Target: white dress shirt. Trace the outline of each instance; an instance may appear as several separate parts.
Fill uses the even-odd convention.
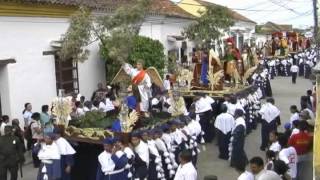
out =
[[[274,151],[272,152],[278,153],[281,149],[281,147],[279,143],[278,142],[277,140],[276,142],[274,142],[270,145],[269,150]]]
[[[197,180],[197,172],[195,168],[192,163],[193,162],[188,162],[190,163],[187,163],[183,165],[180,164],[177,170],[176,174],[174,178],[174,180]]]
[[[215,128],[219,129],[219,130],[225,134],[229,133],[230,132],[231,132],[235,125],[235,121],[233,116],[231,114],[227,113],[223,113],[219,115],[218,115],[215,121],[215,125],[214,123]]]
[[[300,68],[296,65],[292,65],[290,69],[291,72],[293,73],[297,73],[299,69]]]
[[[237,179],[238,180],[254,180],[254,177],[252,173],[247,171],[243,172]]]

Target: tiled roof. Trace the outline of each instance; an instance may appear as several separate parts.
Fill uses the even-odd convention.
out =
[[[244,16],[239,13],[228,8],[228,10],[232,17],[236,20],[247,22],[248,22],[252,23],[257,24],[257,23]],[[214,3],[213,3],[201,0],[196,0],[198,3],[204,6],[210,6],[208,5],[218,6],[222,6]]]
[[[0,0],[0,2],[17,2],[26,3],[47,4],[61,5],[68,6],[84,6],[95,9],[106,10],[113,10],[117,7],[121,6],[122,5],[127,5],[136,2],[133,0]],[[174,4],[174,3],[169,0],[152,0],[151,8],[150,9],[150,13],[154,13],[167,16],[185,18],[193,18],[193,16]]]

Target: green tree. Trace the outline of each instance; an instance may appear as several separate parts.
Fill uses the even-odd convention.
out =
[[[183,33],[186,37],[200,44],[204,44],[209,43],[213,40],[219,39],[220,36],[234,24],[233,20],[230,13],[226,7],[214,5],[210,5],[206,6],[206,11],[203,11],[199,12],[201,16],[196,18],[194,23],[193,23],[186,28],[185,29]]]
[[[163,74],[163,70],[165,65],[165,59],[164,48],[161,42],[157,40],[154,40],[150,38],[141,36],[135,36],[133,39],[133,44],[130,55],[129,56],[129,61],[131,64],[135,64],[137,60],[141,59],[144,60],[145,66],[145,67],[149,67],[152,66],[158,69],[160,74]]]
[[[151,0],[135,0],[129,3],[120,5],[113,13],[100,16],[93,16],[88,8],[80,8],[80,10],[71,17],[70,25],[65,35],[62,39],[62,47],[59,54],[62,60],[67,60],[71,58],[81,61],[87,59],[89,52],[86,47],[93,42],[99,41],[101,49],[107,49],[102,56],[110,58],[114,61],[120,61],[117,63],[122,63],[126,61],[130,53],[130,51],[133,41],[133,37],[137,35],[139,31],[149,6]]]

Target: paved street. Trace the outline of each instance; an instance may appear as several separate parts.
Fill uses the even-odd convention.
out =
[[[298,79],[295,85],[291,84],[291,78],[287,77],[278,77],[272,81],[273,96],[275,97],[276,104],[279,108],[281,112],[281,119],[283,123],[289,121],[290,114],[289,109],[290,105],[296,104],[299,108],[299,102],[300,96],[305,94],[307,88],[311,88],[312,86],[311,82],[307,80],[303,79]],[[218,176],[218,180],[235,180],[239,175],[233,168],[229,167],[229,162],[218,159],[218,148],[215,142],[206,146],[206,152],[200,152],[199,163],[199,179],[202,180],[204,176],[209,175],[214,175]],[[249,159],[254,156],[258,156],[265,157],[264,152],[259,150],[260,144],[260,125],[259,128],[251,133],[246,140],[245,148],[247,155]],[[305,173],[303,180],[312,180],[312,172],[310,167]],[[312,165],[310,162],[310,166]]]
[[[299,105],[299,98],[303,93],[304,95],[307,88],[311,88],[311,82],[303,79],[298,79],[297,85],[291,85],[291,78],[285,78],[282,77],[272,80],[272,84],[273,92],[277,105],[281,111],[281,118],[282,122],[288,121],[290,114],[288,109],[290,105],[295,104]],[[218,149],[214,141],[213,143],[206,145],[206,151],[202,151],[198,160],[199,165],[198,169],[199,175],[199,180],[202,180],[205,175],[217,175],[219,180],[235,180],[238,175],[236,171],[232,168],[230,168],[228,162],[218,159]],[[248,157],[259,156],[264,157],[264,153],[259,150],[260,142],[260,131],[261,130],[257,129],[250,134],[247,138],[245,147]],[[24,176],[23,180],[35,180],[36,178],[37,170],[33,168],[30,164],[24,167]],[[312,180],[311,163],[310,164],[310,168],[305,172],[306,176],[304,176],[303,180]]]

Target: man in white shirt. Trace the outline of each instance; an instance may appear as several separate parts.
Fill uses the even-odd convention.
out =
[[[262,121],[261,134],[261,143],[260,150],[264,151],[267,148],[269,139],[269,133],[272,131],[277,131],[277,126],[280,125],[280,110],[275,106],[274,105],[274,99],[272,98],[268,98],[266,104],[263,105],[259,112],[259,113],[261,116]]]
[[[236,172],[237,170],[240,174],[240,176],[236,179],[239,180],[254,180],[254,177],[252,173],[246,170],[244,165],[237,165],[235,166]]]
[[[197,172],[195,168],[192,163],[192,153],[188,150],[184,150],[186,151],[182,151],[179,156],[180,164],[175,175],[174,180],[197,180]]]
[[[205,99],[205,94],[199,93],[196,96],[195,110],[196,116],[196,120],[198,120],[201,126],[201,127],[205,134],[204,133],[204,138],[205,142],[211,142],[213,139],[213,133],[211,128],[210,127],[210,119],[212,112],[212,107],[209,101]]]
[[[219,158],[227,160],[229,157],[228,145],[229,145],[231,134],[231,132],[234,127],[235,123],[234,118],[231,114],[227,113],[228,109],[226,105],[224,103],[221,107],[222,114],[221,112],[221,114],[217,116],[214,126],[215,126],[218,139],[219,150],[220,154],[219,153]]]
[[[281,180],[281,177],[277,174],[274,172],[269,170],[265,170],[264,167],[264,163],[262,158],[258,157],[253,157],[250,161],[250,168],[254,176],[254,180]]]
[[[5,115],[1,116],[3,117],[0,117],[1,118],[0,125],[0,135],[3,136],[5,135],[5,131],[3,130],[5,130],[5,126],[8,126],[9,120],[9,116]]]
[[[279,160],[281,160],[285,162],[288,165],[289,169],[288,174],[291,176],[292,180],[293,180],[296,178],[297,174],[297,164],[298,158],[297,153],[294,147],[288,147],[287,142],[288,142],[286,137],[283,135],[281,136],[279,136],[278,140],[280,145],[282,148],[280,152],[279,153]]]
[[[295,84],[296,84],[296,80],[299,68],[296,64],[293,64],[290,69],[290,70],[292,77],[292,83]]]

